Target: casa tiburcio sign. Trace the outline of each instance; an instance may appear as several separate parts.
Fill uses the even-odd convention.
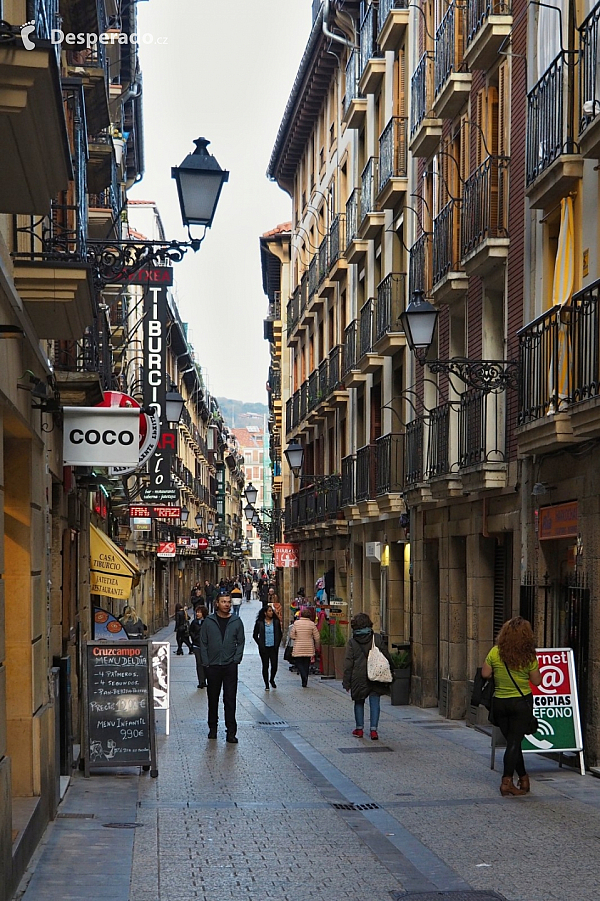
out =
[[[160,423],[160,431],[158,445],[149,460],[148,470],[150,478],[148,489],[151,493],[171,489],[171,458],[176,449],[168,440],[161,440],[163,433],[169,433],[169,425],[165,418],[165,401],[167,390],[166,354],[167,340],[167,286],[163,284],[148,283],[144,299],[144,325],[143,360],[144,372],[143,399],[145,407],[156,409]]]

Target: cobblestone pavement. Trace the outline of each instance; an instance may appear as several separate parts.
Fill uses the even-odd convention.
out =
[[[265,693],[251,630],[259,604],[252,602],[241,609],[249,641],[240,672],[238,699],[239,745],[226,744],[222,724],[217,741],[207,741],[206,692],[196,688],[194,657],[171,657],[171,735],[165,736],[164,713],[157,712],[159,775],[155,780],[137,769],[98,772],[87,781],[77,772],[60,808],[59,817],[49,828],[17,896],[25,901],[188,901],[268,901],[389,901],[399,892],[449,892],[496,891],[510,901],[597,901],[600,878],[600,781],[533,754],[528,757],[533,792],[525,798],[500,798],[500,772],[490,770],[489,736],[440,717],[437,711],[392,706],[383,698],[378,743],[353,738],[352,703],[338,682],[311,677],[306,691],[282,660],[275,690]],[[106,829],[112,821],[136,828]],[[170,629],[155,637],[174,639]]]

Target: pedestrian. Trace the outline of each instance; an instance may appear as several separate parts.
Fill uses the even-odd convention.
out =
[[[245,638],[242,617],[231,617],[231,600],[229,596],[223,595],[217,598],[215,612],[207,617],[203,624],[200,637],[201,657],[207,679],[209,739],[217,739],[219,697],[222,689],[227,742],[237,744],[236,702],[238,675],[238,667],[243,655]]]
[[[246,576],[244,582],[244,594],[246,602],[250,602],[252,594],[253,587],[253,583],[252,579],[248,576]]]
[[[243,597],[241,588],[238,582],[235,582],[230,594],[232,605],[232,615],[239,617],[240,613],[240,608],[242,603]]]
[[[311,659],[315,657],[316,651],[320,644],[320,635],[311,617],[311,611],[307,607],[301,611],[300,616],[294,623],[290,631],[290,637],[294,643],[292,653],[293,661],[301,675],[302,687],[307,687]]]
[[[194,617],[189,624],[189,635],[196,661],[196,669],[198,680],[198,688],[202,689],[206,688],[206,681],[204,669],[201,658],[200,635],[203,622],[208,615],[208,610],[205,605],[200,604],[196,607]]]
[[[189,623],[187,611],[181,603],[177,603],[175,609],[175,630],[177,645],[177,655],[183,655],[182,645],[185,644],[188,648],[188,653],[193,654],[192,646],[189,637]]]
[[[282,629],[280,621],[271,604],[259,610],[253,632],[253,639],[257,643],[262,663],[262,674],[266,692],[270,690],[270,686],[276,689],[275,677],[278,666],[278,654],[282,636]],[[269,663],[271,672],[269,678]]]
[[[499,727],[506,741],[500,792],[502,796],[523,795],[530,791],[530,780],[526,772],[521,745],[524,735],[528,734],[533,713],[533,699],[530,683],[536,686],[540,685],[541,681],[533,632],[529,622],[518,615],[505,623],[499,633],[497,641],[488,654],[482,667],[481,677],[488,680],[493,674],[495,687],[492,702],[493,723]],[[513,778],[515,770],[519,776],[518,787],[514,785]]]
[[[200,583],[196,583],[191,592],[190,598],[191,616],[193,620],[195,610],[198,605],[202,604],[203,600],[203,596],[201,588]]]
[[[369,652],[374,643],[387,659],[392,670],[391,660],[383,638],[373,633],[373,624],[368,614],[361,612],[351,618],[352,637],[347,641],[342,684],[345,690],[350,692],[354,704],[355,726],[352,734],[359,738],[363,738],[365,700],[369,698],[370,720],[370,740],[378,740],[378,726],[380,714],[380,695],[390,693],[390,683],[375,682],[368,679],[367,670],[367,661]]]
[[[147,637],[147,626],[139,617],[133,606],[126,606],[119,621],[125,630],[129,639],[138,640],[142,640]]]
[[[270,601],[270,605],[271,605],[277,618],[279,619],[282,629],[284,625],[283,620],[283,611],[282,606],[278,599],[277,595],[273,595],[275,599]]]
[[[259,599],[264,608],[268,602],[269,588],[267,578],[260,578],[258,585],[258,589]]]

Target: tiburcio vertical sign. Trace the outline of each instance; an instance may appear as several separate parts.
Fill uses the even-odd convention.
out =
[[[167,317],[167,287],[150,285],[144,299],[144,383],[143,394],[144,406],[156,406],[160,412],[161,434],[168,429],[168,424],[165,420],[165,398],[167,390],[166,357]],[[159,447],[149,461],[150,491],[169,489],[171,485],[170,475],[171,461],[171,453],[159,442]]]

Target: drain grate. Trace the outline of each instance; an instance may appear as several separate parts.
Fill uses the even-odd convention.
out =
[[[350,803],[332,803],[331,805],[334,809],[341,810],[355,811],[370,810],[377,810],[381,808],[375,803],[355,804],[357,803],[348,802]]]
[[[338,752],[345,754],[377,753],[393,752],[393,749],[389,747],[380,745],[373,745],[375,746],[344,748],[338,748]]]
[[[95,815],[94,814],[80,813],[58,813],[56,818],[73,819],[93,819]]]
[[[464,891],[441,891],[409,893],[390,891],[390,895],[393,901],[506,901],[505,897],[493,891],[466,890]]]
[[[284,721],[258,721],[257,725],[269,728],[288,728],[288,724]]]
[[[104,828],[123,829],[134,829],[142,826],[145,824],[137,823],[115,822],[113,823],[108,823],[102,824]]]

